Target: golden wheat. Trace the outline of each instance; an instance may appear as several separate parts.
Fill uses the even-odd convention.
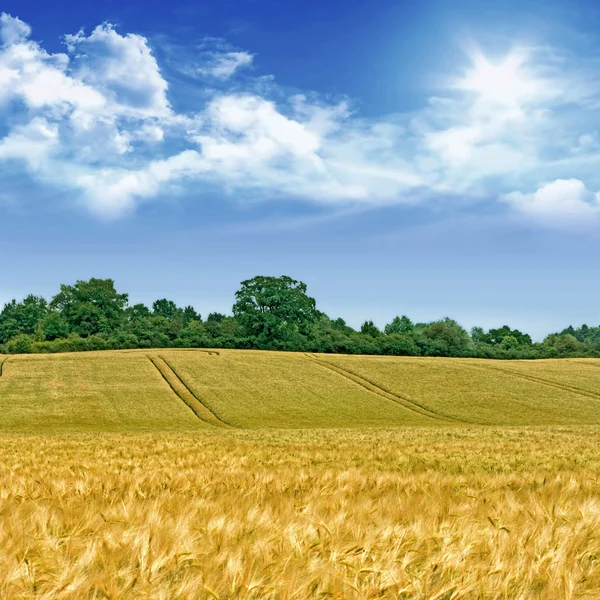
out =
[[[508,599],[600,598],[600,429],[560,429],[414,428],[376,431],[331,430],[288,432],[226,431],[160,434],[2,435],[0,441],[0,597],[26,599],[138,598],[305,599],[313,598]]]

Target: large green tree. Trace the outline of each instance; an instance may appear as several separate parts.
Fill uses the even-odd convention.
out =
[[[312,324],[317,316],[316,303],[314,299],[308,296],[306,284],[286,276],[277,277],[257,276],[241,283],[241,288],[236,292],[233,313],[248,336],[254,339],[256,345],[286,347],[298,340],[298,336],[303,336],[309,333]]]
[[[116,291],[113,280],[92,278],[88,281],[78,281],[73,285],[61,285],[61,291],[52,299],[50,306],[64,317],[72,331],[84,337],[100,333],[111,333],[120,327],[123,321],[128,300],[128,294],[120,294]]]

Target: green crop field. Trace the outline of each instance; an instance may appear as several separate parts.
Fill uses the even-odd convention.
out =
[[[404,358],[332,356],[324,358],[327,362],[350,374],[364,379],[383,389],[410,399],[431,410],[467,423],[493,425],[555,425],[600,423],[600,361],[560,360],[518,361],[490,361],[471,359]]]
[[[130,431],[159,429],[180,430],[197,429],[204,425],[170,388],[144,354],[107,353],[90,355],[75,354],[51,356],[36,355],[12,357],[4,361],[0,383],[0,431],[54,431],[77,430]]]
[[[184,430],[212,427],[231,428],[313,428],[472,424],[491,425],[547,425],[600,424],[600,360],[488,361],[468,359],[377,357],[226,350],[213,351],[155,350],[47,355],[12,356],[4,360],[0,382],[0,431],[96,430],[101,431]]]
[[[586,359],[500,362],[465,359],[373,357],[249,351],[137,350],[0,357],[0,598],[78,600],[146,598],[276,600],[388,598],[406,600],[600,599],[600,360]]]

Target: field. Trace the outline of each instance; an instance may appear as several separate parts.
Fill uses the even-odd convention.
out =
[[[586,360],[520,362],[309,355],[258,352],[157,350],[45,356],[11,356],[3,365],[0,380],[0,598],[38,599],[215,598],[225,599],[390,598],[433,600],[470,599],[600,599],[600,361]]]
[[[218,427],[242,429],[289,428],[352,428],[424,425],[432,426],[464,424],[495,425],[600,425],[600,360],[489,361],[465,359],[376,357],[224,350],[214,351],[159,350],[18,356],[5,359],[0,378],[0,431],[46,432],[53,431],[186,431]]]
[[[353,598],[460,598],[529,599],[596,598],[600,597],[600,429],[401,428],[396,430],[247,431],[153,434],[0,435],[0,598]]]

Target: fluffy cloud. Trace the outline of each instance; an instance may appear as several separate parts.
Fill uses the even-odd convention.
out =
[[[55,171],[60,170],[63,185],[78,190],[77,181],[82,171],[108,168],[141,145],[154,145],[163,141],[165,123],[169,123],[173,116],[167,97],[167,86],[144,38],[135,35],[119,36],[110,25],[99,26],[87,37],[81,32],[66,38],[69,54],[49,54],[30,38],[30,28],[17,19],[4,14],[0,19],[0,37],[4,42],[0,52],[0,113],[12,127],[0,143],[0,160],[19,160],[45,184],[56,183]]]
[[[292,197],[313,202],[378,204],[499,200],[517,211],[544,222],[565,217],[586,219],[599,214],[597,197],[585,188],[600,189],[600,178],[596,164],[600,146],[595,126],[600,88],[593,71],[560,61],[547,49],[517,50],[495,64],[476,52],[469,66],[418,111],[363,120],[347,101],[333,103],[314,95],[288,95],[273,83],[266,87],[262,78],[237,77],[239,69],[252,65],[253,55],[228,47],[221,41],[201,50],[201,65],[194,71],[219,88],[203,87],[202,103],[192,113],[175,113],[168,99],[169,87],[144,36],[119,33],[109,24],[100,25],[88,35],[82,32],[65,37],[67,53],[49,54],[33,40],[28,24],[5,14],[0,17],[0,116],[7,132],[0,140],[0,160],[18,164],[43,184],[69,189],[94,213],[114,218],[132,211],[141,202],[193,185],[196,197],[202,197],[202,184],[218,185],[225,191],[274,198]]]
[[[508,194],[504,197],[505,201],[512,205],[516,210],[536,219],[557,224],[568,222],[587,220],[600,216],[600,193],[593,193],[588,190],[583,182],[577,179],[559,179],[541,186],[533,193],[526,194],[521,192],[515,192]]]
[[[49,54],[36,43],[28,39],[31,30],[17,19],[4,15],[0,21],[0,34],[5,43],[0,50],[0,84],[0,106],[8,107],[7,119],[16,124],[3,142],[4,147],[15,144],[14,139],[23,139],[23,127],[36,130],[36,123],[45,122],[55,133],[54,155],[72,160],[75,171],[79,162],[111,161],[129,152],[136,140],[161,141],[164,133],[156,121],[170,118],[171,112],[166,96],[167,86],[144,39],[138,36],[120,36],[108,25],[97,27],[88,38],[81,33],[67,38],[71,54]],[[49,143],[33,153],[39,158],[44,152],[49,158]],[[16,153],[5,151],[2,156],[16,158]]]
[[[138,35],[129,34],[125,36],[119,35],[109,23],[98,27],[87,37],[83,32],[66,36],[69,51],[73,54],[72,77],[98,91],[108,100],[114,111],[124,115],[137,118],[164,117],[170,115],[170,106],[166,95],[168,87],[160,72],[156,61],[151,52],[146,39]]]
[[[52,109],[58,115],[77,108],[84,111],[100,112],[105,105],[105,100],[99,92],[79,81],[67,75],[68,57],[63,54],[49,55],[36,44],[24,38],[14,36],[14,19],[0,20],[0,37],[11,40],[0,49],[0,80],[5,84],[0,89],[0,102],[5,103],[13,101],[22,102],[31,110]]]
[[[25,125],[17,127],[0,142],[0,160],[6,160],[11,159],[24,161],[32,172],[36,172],[45,164],[49,156],[57,147],[59,143],[58,128],[44,119],[37,117]]]
[[[31,28],[25,23],[18,18],[14,18],[3,12],[0,16],[0,39],[3,45],[9,45],[17,43],[27,39],[31,33]]]

